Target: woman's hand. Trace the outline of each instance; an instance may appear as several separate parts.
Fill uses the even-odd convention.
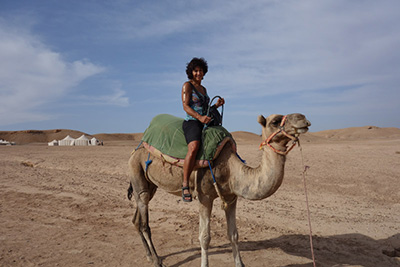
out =
[[[202,115],[199,119],[200,122],[204,124],[206,124],[210,122],[211,121],[211,117],[209,117],[205,115],[203,117]]]
[[[215,104],[217,108],[218,108],[223,105],[225,104],[225,102],[224,98],[220,98],[216,101],[218,102]]]

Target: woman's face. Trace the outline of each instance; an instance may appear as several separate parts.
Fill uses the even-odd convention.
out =
[[[198,66],[197,68],[196,66],[192,72],[193,76],[193,80],[197,81],[201,81],[203,79],[204,75],[203,69],[202,68]]]

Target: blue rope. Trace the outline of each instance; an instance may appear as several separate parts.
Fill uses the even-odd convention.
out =
[[[139,149],[139,148],[142,144],[143,140],[141,140],[139,144],[135,150],[135,151]]]
[[[237,152],[236,153],[237,157],[239,158],[242,163],[246,164],[246,161],[241,158]]]
[[[148,159],[150,158],[150,153],[148,153],[148,157],[147,161],[145,161],[146,166],[145,169],[146,173],[147,171],[148,167],[152,162],[153,161]]]
[[[209,168],[210,169],[213,180],[214,183],[216,183],[215,177],[213,171],[212,172],[211,162],[212,161],[208,160]]]

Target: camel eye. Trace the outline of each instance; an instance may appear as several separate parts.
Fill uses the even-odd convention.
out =
[[[281,122],[281,119],[274,119],[271,123],[275,126],[279,126]]]

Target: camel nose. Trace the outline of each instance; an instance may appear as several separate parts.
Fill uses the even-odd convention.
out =
[[[311,122],[308,120],[306,120],[306,123],[308,127],[311,126]]]

